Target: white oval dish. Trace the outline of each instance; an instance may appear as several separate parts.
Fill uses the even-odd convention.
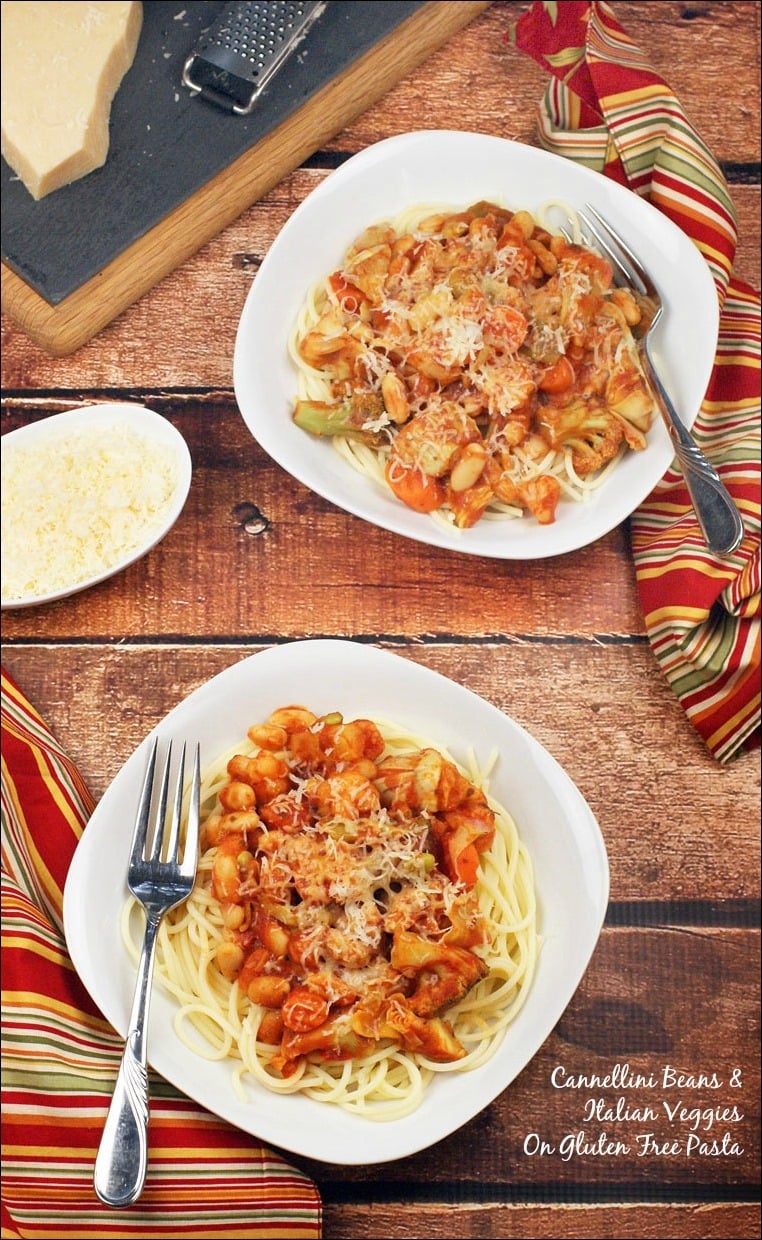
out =
[[[377,1123],[303,1096],[271,1093],[258,1084],[247,1084],[249,1099],[243,1102],[233,1087],[231,1062],[203,1060],[179,1040],[172,1025],[178,1004],[155,982],[148,1039],[148,1059],[158,1073],[200,1104],[241,1129],[283,1149],[321,1161],[350,1165],[379,1163],[405,1157],[432,1145],[460,1127],[495,1099],[523,1069],[550,1034],[579,985],[597,941],[608,903],[609,873],[604,841],[592,812],[572,781],[544,748],[500,710],[453,681],[398,655],[343,640],[307,640],[274,647],[246,658],[209,680],[171,711],[155,730],[160,737],[201,743],[202,766],[234,746],[252,725],[285,703],[301,702],[318,713],[340,709],[346,717],[377,715],[392,720],[447,747],[457,760],[465,761],[470,746],[481,763],[500,753],[488,789],[510,811],[533,862],[541,943],[536,973],[526,1000],[494,1056],[481,1067],[466,1073],[448,1073],[432,1081],[418,1110],[401,1119]],[[127,895],[126,872],[135,812],[150,740],[148,736],[126,762],[95,809],[75,853],[65,886],[64,917],[67,946],[79,975],[100,1010],[122,1036],[126,1034],[136,971],[121,937],[120,919]]]
[[[139,518],[134,520],[130,537],[124,553],[100,564],[98,569],[86,576],[59,583],[53,588],[2,599],[2,609],[23,608],[59,600],[86,589],[116,574],[143,556],[167,534],[181,513],[189,491],[192,469],[190,454],[183,438],[167,419],[144,406],[125,402],[113,402],[79,408],[51,416],[7,434],[2,441],[4,465],[10,466],[15,449],[49,449],[58,442],[77,454],[103,445],[103,431],[109,436],[125,432],[129,434],[131,447],[161,448],[173,468],[171,487],[159,511],[141,527]],[[60,524],[46,534],[50,550],[89,536],[88,521],[94,518],[74,505],[67,510]],[[54,506],[53,479],[41,478],[35,492],[36,513],[27,515],[31,524],[46,504],[46,485],[50,485],[50,509]],[[36,531],[28,525],[22,532],[31,539],[46,541],[44,521]],[[3,497],[3,526],[14,520],[14,512],[5,510],[8,497]]]
[[[355,155],[333,173],[296,209],[270,248],[248,294],[239,325],[234,354],[234,386],[239,409],[253,436],[275,461],[306,486],[343,509],[375,525],[423,543],[465,553],[515,560],[542,558],[569,552],[595,541],[620,524],[639,506],[668,468],[673,456],[668,434],[658,418],[651,430],[645,452],[629,452],[587,503],[561,502],[554,525],[541,526],[530,517],[509,521],[482,520],[470,529],[449,531],[405,507],[394,496],[355,471],[326,441],[299,429],[292,421],[297,375],[287,352],[287,340],[310,288],[338,267],[346,250],[366,226],[387,219],[418,203],[461,208],[484,198],[529,211],[558,198],[577,208],[591,202],[639,255],[662,290],[665,312],[658,330],[658,360],[664,383],[687,427],[693,423],[705,393],[714,360],[719,318],[717,297],[709,269],[695,245],[669,219],[631,191],[593,171],[534,147],[491,136],[455,131],[421,131],[384,140]]]

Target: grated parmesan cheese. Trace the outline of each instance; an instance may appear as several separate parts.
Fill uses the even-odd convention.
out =
[[[114,569],[160,534],[175,494],[178,478],[177,458],[171,446],[146,437],[126,426],[112,426],[63,431],[44,439],[5,447],[2,456],[1,536],[3,549],[1,594],[3,602],[61,592]]]

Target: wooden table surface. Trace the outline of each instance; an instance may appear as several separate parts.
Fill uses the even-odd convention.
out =
[[[8,318],[2,320],[3,433],[68,407],[101,400],[136,400],[163,413],[187,439],[195,467],[188,504],[172,532],[146,558],[106,583],[54,605],[4,615],[3,661],[74,758],[97,798],[144,735],[190,690],[250,653],[292,639],[334,635],[387,648],[468,686],[527,728],[563,765],[598,817],[611,861],[611,902],[601,938],[582,984],[551,1036],[512,1086],[462,1131],[412,1158],[354,1169],[290,1157],[316,1179],[324,1199],[326,1237],[747,1237],[758,1234],[759,754],[746,754],[723,769],[704,749],[658,669],[645,635],[626,523],[593,545],[561,558],[522,564],[476,559],[406,541],[348,516],[291,479],[254,443],[237,411],[232,388],[232,355],[238,317],[263,256],[294,208],[345,158],[384,137],[423,127],[469,129],[534,143],[534,114],[546,79],[537,65],[505,44],[502,36],[527,5],[497,2],[78,353],[58,360],[38,350]],[[759,7],[758,3],[614,3],[614,13],[670,83],[725,169],[740,219],[739,276],[759,283]],[[571,1074],[608,1072],[618,1063],[662,1081],[667,1070],[718,1076],[719,1088],[659,1086],[657,1101],[703,1111],[674,1120],[680,1153],[534,1155],[529,1148],[535,1132],[557,1147],[582,1128],[634,1143],[638,1120],[584,1122],[585,1089],[555,1089],[550,1075],[557,1064]],[[237,506],[251,503],[268,519],[266,533],[248,534]],[[641,1108],[654,1099],[634,1089],[626,1103]],[[727,1131],[734,1146],[712,1153]],[[734,1122],[719,1113],[736,1106]]]

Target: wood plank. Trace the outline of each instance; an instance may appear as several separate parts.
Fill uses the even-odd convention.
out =
[[[759,897],[759,752],[745,755],[723,769],[712,759],[686,720],[671,690],[656,672],[648,646],[555,640],[470,643],[420,641],[411,633],[409,642],[376,643],[455,680],[485,698],[526,728],[560,762],[587,800],[599,821],[609,854],[612,901],[730,901]],[[2,660],[74,759],[95,796],[99,798],[134,748],[174,705],[210,677],[255,651],[262,643],[168,642],[139,644],[115,631],[111,640],[53,645],[48,624],[41,644],[5,644]],[[137,615],[135,632],[144,633]]]
[[[301,169],[287,177],[262,200],[170,275],[71,357],[54,358],[36,346],[8,315],[1,316],[4,384],[7,391],[58,392],[69,389],[86,401],[89,394],[122,393],[126,388],[144,389],[149,393],[164,390],[231,389],[233,345],[243,305],[257,271],[272,242],[300,202],[329,174],[323,169]],[[760,186],[733,186],[732,193],[740,217],[736,270],[739,277],[758,287],[760,263]],[[182,331],[177,327],[179,315],[182,319]]]
[[[2,300],[4,308],[37,345],[58,356],[71,354],[228,224],[352,119],[386,93],[401,76],[413,70],[447,39],[486,7],[487,0],[462,0],[458,3],[426,4],[319,91],[300,109],[198,190],[93,277],[54,307],[6,265],[2,264]]]
[[[175,528],[147,557],[110,580],[56,605],[4,613],[5,639],[32,637],[42,621],[50,638],[133,634],[242,637],[303,636],[338,631],[357,634],[438,635],[643,633],[625,525],[589,548],[544,564],[504,562],[451,553],[377,529],[334,507],[286,475],[254,442],[231,402],[168,402],[147,395],[149,405],[170,417],[189,443],[194,469],[189,500]],[[247,533],[239,513],[253,503],[270,525],[261,535]],[[22,420],[19,408],[5,419],[7,430]]]
[[[535,142],[534,113],[547,77],[531,59],[508,47],[501,36],[526,6],[517,2],[493,4],[325,147],[350,153],[386,136],[422,126],[421,114],[436,117],[436,127],[470,128],[528,142]],[[678,3],[663,3],[646,11],[642,4],[621,4],[616,14],[634,38],[647,42],[656,66],[668,79],[718,159],[738,165],[759,160],[758,110],[752,102],[759,99],[758,64],[759,6],[731,2],[705,10]],[[208,265],[202,262],[203,294],[170,277],[142,300],[149,319],[134,322],[138,331],[148,323],[156,351],[144,357],[151,387],[177,381],[178,373],[191,384],[196,362],[205,370],[207,385],[230,385],[229,339],[234,333],[243,300],[226,284],[229,273],[223,264],[218,298],[208,286]],[[759,187],[740,185],[731,187],[741,218],[741,243],[737,268],[741,277],[758,284],[759,260]],[[135,353],[132,315],[127,329],[106,328],[105,357],[90,353],[94,372],[105,382],[112,366],[121,371],[121,359]],[[32,344],[16,339],[20,333],[4,316],[3,345],[11,351],[10,372],[17,349],[23,350],[18,367],[46,367]],[[268,244],[303,195],[297,183],[286,187],[287,214],[278,216],[278,189],[263,215]],[[179,304],[190,325],[180,356],[176,337],[166,351],[167,323],[173,321]],[[209,323],[216,323],[216,338],[229,347],[209,352]],[[72,375],[82,363],[87,368],[89,345],[72,362]],[[245,213],[244,225],[255,234],[259,217]],[[743,47],[755,48],[755,55],[738,54]],[[209,374],[212,361],[222,362],[216,373]],[[463,95],[469,100],[464,118]],[[237,204],[230,220],[243,208]],[[48,372],[56,366],[47,358]]]
[[[593,1206],[572,1204],[538,1205],[489,1203],[469,1207],[455,1202],[433,1204],[403,1200],[394,1203],[375,1200],[366,1205],[324,1203],[324,1234],[334,1240],[420,1240],[421,1235],[433,1240],[467,1237],[500,1237],[504,1240],[559,1240],[608,1240],[615,1236],[625,1240],[662,1240],[668,1236],[691,1240],[747,1240],[758,1232],[760,1210],[756,1206],[726,1202],[677,1205],[630,1204]]]
[[[702,1198],[704,1185],[713,1184],[715,1193],[749,1199],[759,1179],[759,1064],[755,1048],[759,1009],[753,992],[760,937],[758,933],[679,929],[605,929],[583,982],[553,1033],[517,1079],[489,1107],[458,1132],[402,1163],[383,1166],[384,1199],[395,1200],[403,1182],[408,1201],[418,1192],[431,1199],[434,1191],[457,1203],[511,1201],[523,1187],[571,1198],[576,1189],[602,1196],[670,1200],[670,1192]],[[317,1178],[329,1201],[332,1187],[344,1199],[351,1184],[373,1199],[366,1168],[337,1167],[299,1158],[299,1165]],[[590,1084],[591,1078],[617,1078],[631,1082],[623,1086]],[[713,1140],[725,1145],[726,1154],[709,1154]]]
[[[434,127],[477,130],[529,142],[535,141],[535,113],[549,76],[529,56],[508,45],[503,37],[529,4],[499,1],[396,86],[385,98],[327,144],[329,149],[347,151],[412,128]],[[739,0],[715,4],[688,4],[675,0],[661,0],[656,4],[616,2],[614,11],[617,20],[636,43],[647,50],[651,65],[667,82],[719,161],[748,162],[759,161],[759,6]]]

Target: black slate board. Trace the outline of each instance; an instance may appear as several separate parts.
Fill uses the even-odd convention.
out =
[[[204,30],[214,21],[224,4],[193,0],[185,3],[145,0],[143,26],[135,60],[120,87],[112,106],[109,155],[104,167],[36,202],[2,160],[2,218],[0,240],[3,261],[50,305],[56,306],[278,125],[423,5],[394,0],[331,0],[303,43],[286,62],[249,117],[233,116],[195,96],[180,83],[183,64]]]

